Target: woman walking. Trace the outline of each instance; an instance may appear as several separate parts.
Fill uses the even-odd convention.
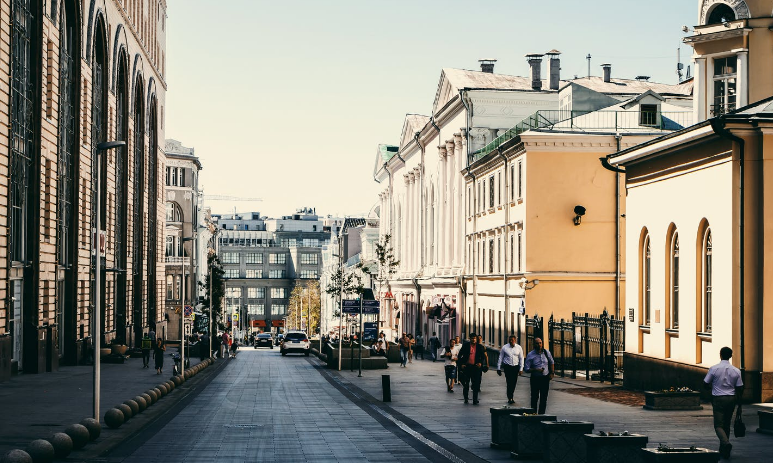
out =
[[[163,362],[164,361],[163,356],[166,349],[164,342],[162,338],[157,338],[153,349],[154,351],[155,367],[157,371],[157,374],[162,374]]]

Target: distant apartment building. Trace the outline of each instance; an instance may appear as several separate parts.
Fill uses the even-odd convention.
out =
[[[304,280],[318,280],[322,266],[321,250],[323,246],[329,244],[331,234],[330,229],[312,208],[302,208],[292,215],[275,218],[261,217],[259,212],[228,214],[212,214],[218,226],[218,255],[225,271],[226,285],[225,321],[233,320],[233,314],[239,314],[234,326],[247,327],[256,331],[281,331],[288,311],[290,293],[297,282]]]
[[[199,172],[202,168],[200,161],[195,155],[194,148],[185,147],[179,141],[168,139],[165,144],[167,159],[165,174],[166,208],[166,225],[164,230],[165,242],[165,266],[166,282],[165,286],[166,314],[169,324],[167,332],[170,339],[180,339],[180,318],[184,305],[195,306],[197,291],[197,270],[199,266],[196,250],[196,226],[198,222],[199,192]]]

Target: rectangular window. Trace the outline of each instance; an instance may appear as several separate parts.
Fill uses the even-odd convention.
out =
[[[261,287],[253,287],[251,288],[247,288],[248,294],[248,298],[251,299],[264,299],[265,297],[265,288]]]
[[[271,288],[271,298],[274,299],[283,299],[287,298],[287,288]]]
[[[304,279],[316,279],[318,278],[318,274],[317,270],[302,270],[299,275],[299,278]]]
[[[512,201],[514,201],[515,197],[515,166],[511,164],[510,174],[511,178],[510,185],[510,194],[511,192],[510,199]]]
[[[640,107],[640,119],[639,124],[645,126],[654,126],[658,125],[658,105],[649,105],[641,104]]]
[[[471,206],[472,200],[471,191],[471,187],[468,187],[468,196],[467,211],[467,215],[469,218],[472,214],[471,213],[472,208]]]
[[[287,305],[285,304],[272,304],[271,307],[271,315],[274,316],[282,316],[287,314]]]
[[[170,236],[166,236],[165,240],[166,240],[165,256],[173,256],[174,254],[174,237]]]
[[[239,264],[240,261],[238,253],[227,252],[223,253],[222,252],[221,262],[224,264]]]
[[[489,178],[489,208],[493,208],[494,207],[495,195],[494,176],[492,174]]]
[[[279,279],[286,278],[286,270],[282,269],[273,269],[269,271],[269,278],[274,279]]]
[[[501,273],[502,256],[501,249],[501,237],[498,237],[497,244],[497,273]]]
[[[271,255],[270,253],[269,263],[272,264],[285,264],[286,262],[286,254],[282,253],[272,253]]]
[[[239,269],[225,269],[225,277],[228,278],[239,278],[240,274]]]
[[[263,278],[263,270],[261,269],[246,269],[246,278],[254,279],[258,279]]]
[[[263,304],[248,304],[247,307],[247,311],[248,315],[252,315],[257,317],[261,317],[265,316],[265,305]]]
[[[263,254],[261,253],[247,253],[245,256],[245,262],[248,264],[263,264]]]
[[[736,81],[737,75],[737,63],[738,59],[736,55],[728,57],[714,59],[714,90],[712,112],[712,116],[718,116],[733,110],[736,108],[736,99],[737,85]]]
[[[318,254],[307,254],[303,253],[305,254],[301,254],[301,264],[308,265],[317,265],[318,263]]]
[[[518,199],[521,199],[523,196],[523,169],[522,162],[518,162]]]
[[[315,238],[304,238],[302,242],[303,242],[303,247],[318,247],[320,246],[319,241],[319,239]]]
[[[497,181],[498,189],[498,193],[497,204],[500,205],[502,204],[502,177],[501,172],[498,172],[498,177]]]
[[[522,272],[522,233],[520,232],[518,233],[517,254],[517,262],[518,272]]]
[[[226,290],[226,303],[230,305],[234,305],[238,306],[241,302],[242,292],[242,288],[236,287],[227,287]]]
[[[514,270],[515,255],[514,250],[514,236],[510,234],[510,259],[511,257],[510,264],[510,272],[512,273]]]
[[[177,170],[176,168],[172,168],[171,171],[171,185],[173,186],[177,186]]]
[[[490,239],[488,243],[488,248],[489,252],[488,259],[488,273],[494,273],[494,240]]]

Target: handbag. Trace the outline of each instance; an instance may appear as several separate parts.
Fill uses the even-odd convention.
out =
[[[737,409],[736,416],[734,423],[734,435],[737,437],[744,437],[746,433],[746,426],[742,419],[742,408],[740,404]]]

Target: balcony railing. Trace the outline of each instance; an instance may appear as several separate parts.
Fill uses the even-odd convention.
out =
[[[179,265],[183,264],[186,265],[190,265],[191,261],[191,257],[171,256],[166,256],[165,259],[165,263],[170,264],[175,264]]]
[[[498,148],[508,141],[517,137],[523,133],[531,130],[542,129],[592,133],[597,132],[644,132],[648,133],[661,131],[666,132],[679,130],[692,124],[692,112],[668,112],[635,110],[627,111],[592,111],[542,110],[536,112],[493,140],[484,147],[471,155],[470,164],[475,162]]]

